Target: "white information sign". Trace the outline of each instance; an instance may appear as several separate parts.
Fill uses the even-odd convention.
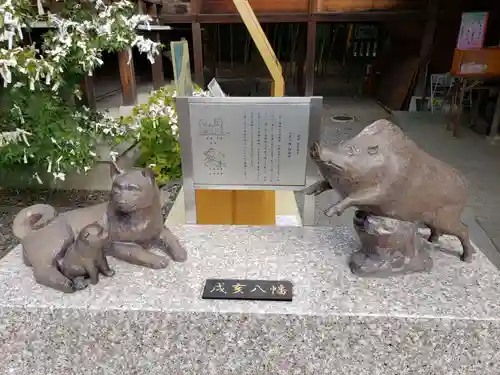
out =
[[[224,105],[220,103],[193,103],[189,105],[191,142],[192,146],[193,179],[195,184],[204,185],[304,186],[305,182],[305,172],[308,146],[310,103],[305,100],[301,103],[258,103],[251,105],[244,103],[228,103]]]

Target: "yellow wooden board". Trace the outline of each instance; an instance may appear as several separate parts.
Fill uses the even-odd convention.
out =
[[[197,224],[205,224],[246,225],[275,225],[276,210],[275,195],[275,191],[260,191],[240,190],[236,191],[226,190],[196,190]]]
[[[243,190],[241,191],[234,191],[233,202],[234,202],[233,211],[233,222],[237,225],[276,225],[276,211],[275,192],[270,190],[266,191],[253,191]]]
[[[199,224],[210,224],[217,225],[215,224],[228,225],[233,224],[233,191],[229,190],[196,190],[195,194],[196,200],[197,222]]]

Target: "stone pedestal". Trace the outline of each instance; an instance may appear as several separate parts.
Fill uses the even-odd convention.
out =
[[[72,295],[65,295],[35,284],[29,269],[22,264],[19,248],[15,249],[0,262],[0,374],[38,375],[61,374],[87,375],[116,374],[122,375],[191,374],[287,375],[292,374],[381,374],[498,375],[500,371],[500,277],[496,268],[478,251],[470,265],[458,260],[459,244],[447,237],[442,237],[442,245],[448,252],[435,252],[433,272],[386,278],[361,278],[352,274],[348,266],[350,255],[360,247],[352,228],[262,228],[198,226],[172,227],[188,250],[189,261],[172,265],[167,270],[149,270],[110,259],[110,264],[117,272],[113,278],[103,278],[98,285]],[[294,282],[294,298],[292,302],[262,302],[201,300],[205,278],[285,279]]]

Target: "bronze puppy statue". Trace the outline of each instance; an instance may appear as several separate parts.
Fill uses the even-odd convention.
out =
[[[441,234],[450,234],[459,238],[463,247],[462,261],[472,261],[473,249],[469,239],[467,227],[461,222],[460,217],[467,200],[467,185],[465,179],[457,170],[426,153],[404,134],[400,128],[388,120],[378,120],[365,128],[358,135],[334,148],[320,147],[316,142],[309,150],[310,157],[317,165],[324,179],[305,189],[304,193],[317,195],[329,189],[336,189],[342,197],[341,201],[328,208],[325,212],[326,216],[341,215],[348,207],[356,207],[364,213],[428,225],[431,231],[429,241],[436,242]]]
[[[104,254],[105,249],[108,243],[108,234],[101,225],[96,222],[86,226],[80,231],[73,244],[69,246],[62,258],[58,260],[57,265],[62,274],[71,280],[77,289],[83,289],[87,287],[89,282],[94,285],[98,283],[98,278],[99,272],[108,277],[114,276],[114,272],[109,266],[106,258]]]
[[[146,168],[133,168],[127,171],[122,171],[113,163],[110,168],[113,181],[109,202],[65,212],[58,215],[55,209],[48,205],[36,205],[25,208],[16,217],[13,224],[13,233],[22,242],[25,258],[33,268],[37,282],[66,291],[74,291],[75,287],[54,265],[55,256],[72,244],[76,235],[86,226],[95,222],[102,226],[109,235],[109,243],[106,254],[130,263],[156,269],[165,268],[168,264],[168,258],[152,253],[151,249],[158,248],[169,254],[174,261],[181,262],[187,260],[187,254],[175,235],[169,229],[164,227],[161,209],[160,192],[155,180],[154,172]],[[43,244],[44,251],[39,250],[38,244]]]

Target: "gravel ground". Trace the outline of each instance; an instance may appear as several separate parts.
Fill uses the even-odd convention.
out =
[[[14,246],[18,244],[17,240],[13,235],[11,231],[12,222],[16,214],[23,208],[36,203],[47,203],[52,205],[62,212],[81,207],[84,207],[104,202],[107,200],[109,192],[103,191],[63,190],[58,191],[42,190],[24,190],[0,189],[0,259]],[[162,208],[162,213],[165,219],[173,205],[181,186],[178,182],[161,187],[161,191],[164,204]]]

